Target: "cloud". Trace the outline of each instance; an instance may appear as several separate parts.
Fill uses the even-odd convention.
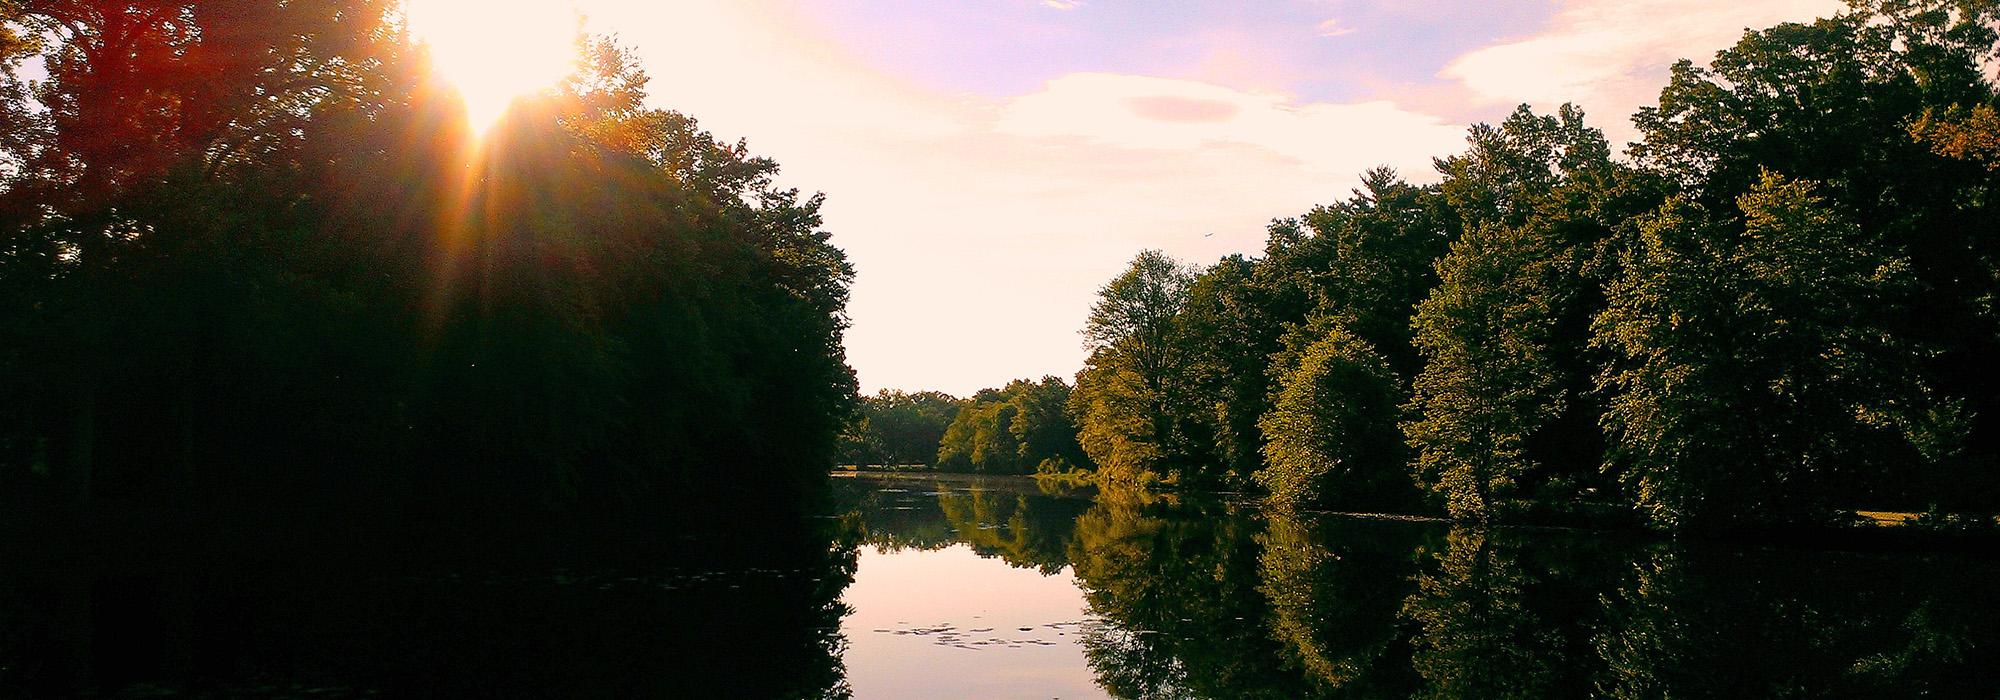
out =
[[[827,192],[826,225],[857,267],[847,348],[864,387],[935,388],[963,394],[1019,377],[1074,373],[1085,357],[1078,334],[1096,289],[1142,248],[1154,247],[1203,264],[1229,253],[1262,251],[1266,222],[1345,195],[1366,167],[1391,164],[1417,179],[1429,175],[1429,156],[1462,147],[1462,127],[1385,101],[1342,103],[1302,101],[1282,92],[1239,89],[1202,81],[1111,73],[1076,73],[1055,78],[1029,94],[1001,98],[942,93],[885,77],[852,56],[814,39],[821,35],[795,15],[754,0],[674,2],[671,12],[648,4],[607,3],[591,20],[620,29],[651,71],[653,102],[690,113],[723,139],[747,138],[752,151],[783,163],[785,185]]]
[[[1329,175],[1350,175],[1373,164],[1388,162],[1425,162],[1438,145],[1453,151],[1464,134],[1460,126],[1383,101],[1348,103],[1300,103],[1285,94],[1243,91],[1198,81],[1103,73],[1076,73],[1047,82],[1043,90],[1005,102],[995,127],[1000,133],[1050,139],[1069,139],[1097,146],[1131,150],[1195,151],[1207,148],[1234,147],[1260,150],[1296,162],[1299,168]]]
[[[1080,7],[1083,3],[1079,0],[1040,0],[1042,6],[1058,10],[1072,10]]]
[[[1577,102],[1618,140],[1631,133],[1626,117],[1654,101],[1672,63],[1684,57],[1705,63],[1715,52],[1734,43],[1746,28],[1760,28],[1786,21],[1806,21],[1840,11],[1845,6],[1838,0],[1577,0],[1567,4],[1551,21],[1548,30],[1534,36],[1488,46],[1455,58],[1439,75],[1460,83],[1477,98],[1490,103],[1530,103],[1547,112],[1563,102]]]
[[[1318,36],[1325,37],[1337,37],[1352,34],[1355,30],[1355,28],[1343,26],[1338,19],[1328,19],[1319,23],[1315,28]]]
[[[1147,119],[1169,122],[1199,123],[1226,122],[1241,112],[1241,107],[1228,101],[1167,96],[1126,97],[1125,102],[1134,114]]]

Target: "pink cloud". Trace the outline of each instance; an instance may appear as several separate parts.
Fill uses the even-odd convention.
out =
[[[1616,142],[1632,135],[1626,117],[1654,100],[1673,62],[1684,57],[1704,64],[1716,51],[1734,43],[1746,28],[1760,28],[1787,21],[1808,21],[1840,11],[1845,6],[1838,0],[1773,0],[1759,3],[1739,0],[1578,0],[1566,4],[1541,34],[1487,46],[1457,57],[1438,76],[1456,81],[1487,104],[1529,103],[1547,112],[1566,101],[1585,108]]]
[[[1159,121],[1187,123],[1226,122],[1241,112],[1240,106],[1224,101],[1165,96],[1126,97],[1125,102],[1135,114],[1144,118]]]
[[[1343,26],[1338,19],[1327,19],[1316,25],[1316,30],[1319,36],[1324,37],[1338,37],[1353,33],[1355,28]]]

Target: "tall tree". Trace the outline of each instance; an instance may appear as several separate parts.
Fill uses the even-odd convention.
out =
[[[1418,453],[1417,478],[1456,518],[1486,520],[1526,504],[1532,496],[1552,500],[1574,497],[1597,468],[1595,410],[1579,393],[1590,386],[1591,366],[1584,357],[1589,317],[1596,306],[1593,261],[1625,204],[1619,171],[1600,132],[1585,125],[1580,111],[1566,105],[1556,116],[1537,116],[1524,107],[1498,127],[1475,126],[1468,153],[1438,163],[1445,176],[1441,191],[1464,221],[1465,231],[1437,266],[1441,281],[1420,304],[1413,322],[1416,344],[1426,364],[1415,379],[1405,432]]]
[[[1256,424],[1267,403],[1266,357],[1275,350],[1280,328],[1268,291],[1255,276],[1259,265],[1237,254],[1219,261],[1196,276],[1177,318],[1174,340],[1183,358],[1178,376],[1177,399],[1169,408],[1174,414],[1176,450],[1185,454],[1189,463],[1207,471],[1206,481],[1243,485],[1259,467],[1262,438]]]
[[[1102,483],[1124,486],[1141,485],[1163,480],[1169,475],[1162,464],[1166,455],[1160,431],[1162,421],[1155,421],[1153,412],[1160,405],[1137,372],[1103,355],[1100,350],[1077,376],[1076,387],[1068,400],[1067,409],[1078,427],[1078,441],[1090,461],[1095,478]]]
[[[1270,258],[1273,266],[1297,276],[1313,296],[1314,315],[1333,318],[1386,356],[1393,371],[1404,377],[1412,376],[1421,364],[1412,342],[1410,319],[1416,306],[1437,283],[1436,261],[1444,256],[1462,223],[1439,190],[1411,185],[1390,168],[1376,168],[1362,174],[1362,185],[1347,201],[1316,207],[1300,221],[1313,236]]]
[[[1611,303],[1597,322],[1598,342],[1617,358],[1599,381],[1613,397],[1604,424],[1618,440],[1614,463],[1651,521],[1668,529],[1699,529],[1757,520],[1826,521],[1833,505],[1867,506],[1835,499],[1877,493],[1886,483],[1869,472],[1919,463],[1923,456],[1898,433],[1901,426],[1927,433],[1957,430],[1934,419],[1959,414],[1956,401],[1938,405],[1915,371],[1915,356],[1887,330],[1892,301],[1910,281],[1907,261],[1868,247],[1858,227],[1817,193],[1818,186],[1769,174],[1737,203],[1743,219],[1721,219],[1688,200],[1674,200],[1644,222],[1639,241],[1626,252],[1622,275],[1610,288]],[[1954,442],[1955,435],[1938,435],[1938,442]]]
[[[1913,284],[1902,286],[1890,333],[1929,350],[1921,365],[1928,382],[1947,397],[1962,400],[1972,423],[1966,450],[1986,465],[1967,469],[1958,479],[1974,482],[2000,452],[2000,363],[2000,316],[1996,316],[1992,290],[2000,276],[2000,222],[1991,193],[2000,185],[2000,173],[1980,161],[1979,111],[1996,103],[1991,71],[2000,5],[1982,0],[1865,0],[1838,16],[1805,24],[1783,24],[1747,33],[1704,68],[1687,61],[1677,65],[1655,108],[1643,109],[1634,119],[1644,139],[1632,149],[1639,164],[1685,183],[1690,197],[1713,213],[1731,211],[1739,197],[1754,191],[1766,170],[1818,184],[1817,193],[1858,229],[1861,245],[1908,261]],[[1961,498],[1965,483],[1932,490],[1932,498]],[[2000,507],[2000,492],[1988,492],[1988,508]]]
[[[629,54],[607,41],[593,41],[576,78],[524,102],[474,149],[460,107],[426,67],[384,1],[34,2],[0,3],[9,37],[35,37],[49,78],[27,87],[9,70],[0,110],[10,116],[0,190],[0,333],[33,353],[0,358],[29,382],[1,381],[0,441],[26,445],[78,494],[109,493],[171,506],[214,505],[214,512],[306,515],[303,505],[379,508],[382,512],[643,513],[705,481],[723,481],[679,514],[756,502],[797,509],[817,486],[855,387],[840,347],[850,268],[820,225],[820,199],[774,187],[776,164],[714,139],[685,115],[644,107],[646,80]]]
[[[1084,439],[1084,448],[1095,464],[1129,476],[1155,472],[1166,452],[1166,440],[1174,433],[1168,406],[1181,359],[1174,342],[1176,317],[1184,305],[1195,273],[1186,266],[1156,249],[1139,253],[1123,272],[1100,289],[1083,333],[1092,353],[1071,400],[1081,432],[1094,437]],[[1149,445],[1114,445],[1120,441],[1144,442]]]
[[[1078,429],[1068,413],[1068,401],[1073,392],[1072,387],[1058,376],[1045,376],[1038,382],[1019,381],[1020,388],[1010,401],[1017,409],[1009,429],[1018,446],[1019,463],[1043,473],[1060,473],[1087,466],[1088,461],[1078,440]]]

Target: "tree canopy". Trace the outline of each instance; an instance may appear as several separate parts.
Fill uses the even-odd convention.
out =
[[[1929,510],[1928,524],[1991,527],[2000,503],[2000,313],[1995,115],[1996,5],[1990,2],[1858,1],[1833,18],[1753,30],[1705,64],[1678,62],[1657,102],[1632,117],[1641,139],[1621,159],[1574,105],[1541,114],[1524,105],[1498,124],[1471,127],[1465,152],[1437,159],[1438,184],[1414,186],[1385,168],[1368,171],[1351,197],[1272,224],[1262,257],[1230,256],[1189,276],[1158,251],[1146,251],[1102,290],[1085,332],[1095,352],[1080,375],[1070,410],[1101,481],[1257,485],[1281,508],[1321,507],[1414,481],[1453,519],[1640,520],[1671,531],[1781,524],[1830,524],[1858,509]],[[1400,424],[1401,439],[1383,439],[1379,427]]]
[[[0,4],[0,63],[40,57],[48,77],[30,83],[10,69],[0,89],[5,165],[0,167],[0,406],[0,466],[67,500],[103,497],[236,514],[306,517],[317,508],[364,508],[389,523],[412,513],[631,515],[755,505],[801,509],[822,479],[855,391],[841,346],[851,268],[820,226],[821,198],[775,187],[776,163],[706,134],[690,116],[644,106],[646,77],[629,54],[607,39],[584,38],[577,75],[552,90],[519,101],[505,121],[475,140],[449,86],[436,84],[386,1],[100,3],[42,0]],[[702,503],[680,502],[697,481],[721,490]]]

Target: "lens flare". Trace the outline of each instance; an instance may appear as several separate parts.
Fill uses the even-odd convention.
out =
[[[580,18],[573,4],[559,0],[522,0],[499,2],[483,0],[406,0],[405,15],[411,35],[428,47],[435,71],[457,88],[465,104],[469,122],[482,132],[499,121],[517,97],[549,88],[573,71],[576,58],[575,40]]]

